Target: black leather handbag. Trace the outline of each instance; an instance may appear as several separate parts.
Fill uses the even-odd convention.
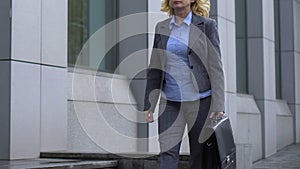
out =
[[[203,169],[235,169],[236,167],[236,161],[235,163],[236,156],[236,150],[233,135],[231,126],[230,121],[228,117],[223,116],[223,118],[216,120],[212,120],[211,124],[207,125],[205,129],[206,134],[210,134],[208,138],[204,143]]]

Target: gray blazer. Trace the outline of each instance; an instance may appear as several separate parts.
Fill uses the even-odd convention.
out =
[[[215,20],[199,16],[193,14],[191,28],[189,38],[189,46],[188,55],[193,83],[196,88],[200,92],[212,89],[212,94],[210,112],[220,112],[225,110],[224,105],[225,100],[224,91],[224,75],[221,58],[220,44],[217,26]],[[147,70],[147,81],[144,104],[144,110],[154,111],[156,105],[159,98],[160,90],[162,87],[164,79],[164,71],[166,56],[166,46],[170,34],[169,25],[171,18],[170,18],[161,22],[156,25],[154,41],[149,67]]]

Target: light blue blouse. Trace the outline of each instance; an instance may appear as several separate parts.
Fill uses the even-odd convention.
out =
[[[192,13],[191,11],[180,26],[175,21],[175,16],[172,17],[169,27],[171,31],[169,39],[166,47],[167,53],[167,57],[165,67],[165,77],[162,91],[163,90],[164,94],[163,97],[168,100],[181,102],[184,101],[192,101],[200,99],[207,97],[211,95],[211,90],[200,93],[196,90],[192,82],[191,73],[188,56],[188,44],[189,40],[190,26],[192,19]]]

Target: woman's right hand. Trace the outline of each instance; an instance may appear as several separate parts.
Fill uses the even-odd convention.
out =
[[[145,117],[147,122],[150,123],[154,122],[153,113],[154,112],[147,110],[149,111],[144,111]]]

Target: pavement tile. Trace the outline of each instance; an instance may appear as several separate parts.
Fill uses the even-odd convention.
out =
[[[257,162],[253,165],[253,169],[300,169],[300,144],[294,144],[287,147],[273,155],[265,159],[261,160]]]

